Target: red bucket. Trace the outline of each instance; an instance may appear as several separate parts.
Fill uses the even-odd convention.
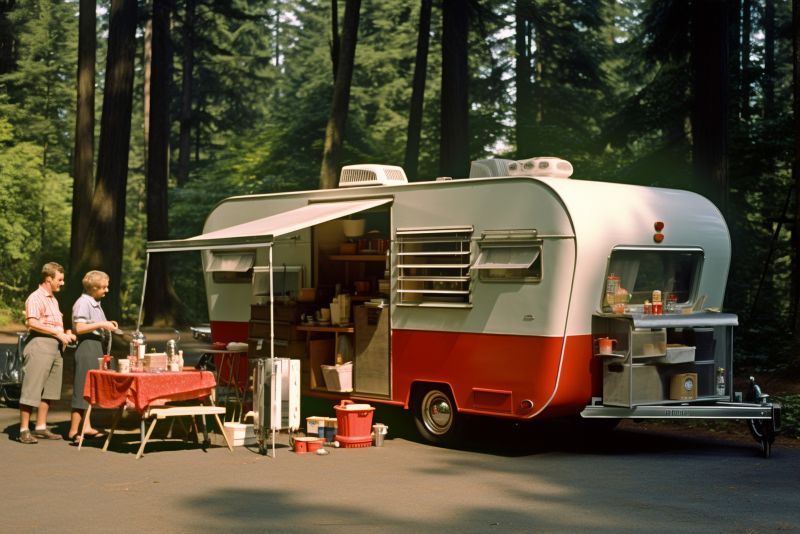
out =
[[[337,417],[337,429],[336,440],[340,442],[343,447],[359,447],[370,446],[372,441],[371,433],[374,408],[366,404],[354,404],[352,400],[343,399],[338,406],[334,406]]]

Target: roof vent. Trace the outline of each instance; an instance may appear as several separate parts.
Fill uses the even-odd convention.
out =
[[[470,172],[470,178],[481,177],[524,176],[569,178],[573,172],[573,167],[568,161],[555,157],[536,157],[523,160],[491,159],[472,161]]]
[[[352,165],[343,167],[340,175],[339,188],[375,185],[394,185],[407,184],[408,181],[403,169],[398,166],[371,164],[363,164],[359,165]]]

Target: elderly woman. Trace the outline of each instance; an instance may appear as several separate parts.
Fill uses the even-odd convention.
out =
[[[72,402],[71,424],[68,436],[74,443],[80,436],[80,423],[88,402],[83,398],[84,384],[89,370],[98,368],[98,359],[104,355],[104,343],[118,326],[117,321],[108,321],[99,301],[109,292],[109,276],[101,271],[88,271],[82,281],[84,292],[76,301],[72,310],[73,329],[77,337],[78,344],[75,354],[75,369]],[[92,428],[89,423],[83,437],[94,438],[99,437],[103,434]]]

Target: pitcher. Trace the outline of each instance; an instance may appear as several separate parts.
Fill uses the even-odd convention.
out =
[[[612,338],[606,337],[597,339],[598,346],[598,350],[600,354],[611,354],[613,350],[613,346],[617,343],[617,340]]]

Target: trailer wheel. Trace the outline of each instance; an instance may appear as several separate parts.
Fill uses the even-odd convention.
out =
[[[436,444],[444,444],[451,443],[457,435],[459,417],[452,396],[446,389],[439,386],[432,386],[422,390],[416,397],[413,409],[415,424],[419,433],[426,441]]]
[[[748,422],[748,426],[752,436],[761,445],[762,454],[764,458],[771,458],[771,447],[775,439],[775,432],[772,420],[756,419],[750,419]]]

